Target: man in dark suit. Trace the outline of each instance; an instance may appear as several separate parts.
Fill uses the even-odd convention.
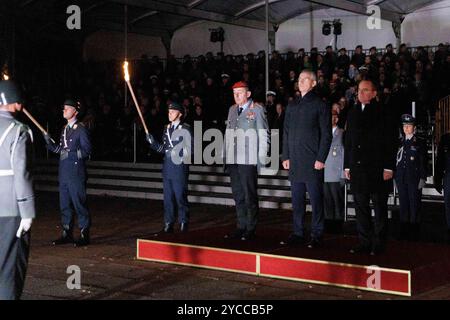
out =
[[[435,171],[434,182],[436,190],[440,193],[444,193],[445,214],[447,223],[447,240],[450,244],[450,133],[448,132],[442,135],[438,146]]]
[[[287,106],[284,126],[282,167],[289,171],[289,179],[291,183],[294,231],[285,243],[292,245],[304,243],[304,218],[306,206],[305,194],[308,190],[312,210],[312,221],[311,240],[307,246],[311,248],[320,245],[324,227],[323,206],[323,192],[324,166],[332,140],[331,119],[330,109],[326,105],[312,90],[317,85],[316,76],[313,72],[304,70],[299,77],[299,89],[302,96]]]
[[[349,111],[347,123],[347,131],[345,141],[345,153],[344,160],[345,176],[350,182],[355,204],[357,226],[360,243],[349,251],[353,253],[369,253],[373,255],[382,252],[385,246],[387,218],[387,201],[389,192],[392,186],[393,171],[395,167],[395,129],[391,118],[383,107],[375,98],[377,94],[375,85],[370,80],[362,80],[358,87],[358,103]],[[370,199],[373,203],[375,212],[375,221],[372,226]]]

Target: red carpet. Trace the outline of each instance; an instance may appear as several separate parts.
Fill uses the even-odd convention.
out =
[[[255,275],[339,286],[403,295],[409,295],[428,290],[440,285],[450,282],[450,246],[430,243],[389,241],[386,253],[376,256],[350,254],[348,249],[358,241],[354,236],[327,235],[324,240],[324,245],[316,249],[309,249],[305,246],[295,247],[285,247],[278,243],[289,235],[283,230],[268,228],[259,228],[255,239],[247,241],[224,239],[224,235],[233,228],[224,227],[191,231],[187,233],[162,234],[138,240],[138,259],[180,264],[222,270],[254,274]]]

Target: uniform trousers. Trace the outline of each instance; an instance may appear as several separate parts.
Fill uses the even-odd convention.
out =
[[[0,300],[19,300],[23,290],[28,262],[30,239],[30,232],[25,233],[21,238],[17,238],[16,235],[18,229],[21,221],[21,217],[0,217]]]

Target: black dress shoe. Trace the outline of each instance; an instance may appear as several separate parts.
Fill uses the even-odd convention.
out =
[[[322,242],[321,240],[316,238],[312,238],[310,242],[307,245],[308,248],[310,249],[314,249],[322,246]]]
[[[301,236],[295,234],[291,234],[288,238],[287,240],[283,241],[280,242],[281,245],[295,246],[302,245],[305,243],[305,239]]]
[[[74,246],[77,247],[81,247],[86,246],[90,244],[90,240],[89,231],[88,229],[82,229],[80,233],[80,237],[76,242],[75,240]]]
[[[238,239],[242,238],[243,234],[245,233],[245,229],[237,229],[232,232],[228,234],[225,235],[224,238],[229,239]]]
[[[174,231],[173,224],[171,223],[165,223],[163,230],[164,233],[173,233]]]
[[[188,232],[188,223],[186,222],[182,223],[180,225],[180,231],[184,233]]]
[[[350,249],[350,253],[354,254],[371,253],[371,249],[369,245],[361,244],[359,244],[354,247]]]
[[[255,236],[255,231],[245,231],[242,235],[241,240],[243,241],[247,241],[253,239]]]
[[[67,244],[75,242],[74,241],[72,233],[72,230],[63,229],[61,237],[57,239],[52,241],[52,244],[55,245],[60,245]]]

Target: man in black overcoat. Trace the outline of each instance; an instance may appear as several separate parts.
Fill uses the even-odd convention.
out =
[[[359,83],[358,90],[358,103],[349,110],[347,122],[347,131],[345,141],[345,148],[344,165],[346,178],[350,183],[355,205],[358,234],[360,243],[349,251],[353,253],[369,253],[374,255],[383,251],[385,247],[387,218],[387,199],[393,185],[392,181],[395,164],[395,128],[392,117],[388,114],[388,110],[383,107],[376,99],[377,92],[374,83],[368,80],[364,80]],[[375,213],[374,223],[372,223],[370,200],[372,200]]]
[[[299,88],[301,97],[289,104],[286,111],[284,126],[283,143],[283,168],[289,171],[289,179],[291,184],[294,230],[293,234],[289,237],[286,243],[291,245],[304,243],[304,217],[306,206],[305,192],[308,191],[312,209],[311,240],[307,247],[312,248],[320,245],[324,227],[323,198],[324,164],[327,158],[332,139],[331,118],[330,108],[312,91],[317,83],[315,74],[310,71],[303,71],[299,77]]]

